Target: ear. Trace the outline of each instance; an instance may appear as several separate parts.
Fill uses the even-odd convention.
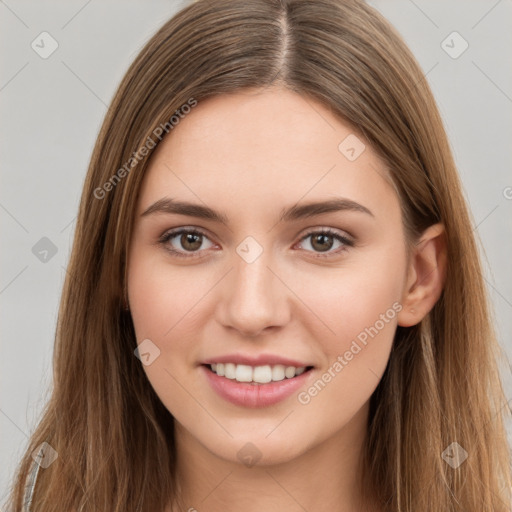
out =
[[[445,281],[447,257],[446,234],[443,224],[438,223],[427,228],[414,248],[408,267],[406,283],[403,290],[401,303],[403,307],[397,317],[398,325],[405,327],[416,325],[424,318],[433,307],[441,295]]]

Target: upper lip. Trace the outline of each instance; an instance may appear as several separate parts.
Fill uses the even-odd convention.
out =
[[[257,356],[253,356],[241,354],[229,354],[231,355],[226,355],[214,357],[204,360],[202,364],[227,363],[242,364],[252,366],[277,365],[300,367],[304,367],[313,366],[313,365],[277,355],[267,354],[261,354]]]

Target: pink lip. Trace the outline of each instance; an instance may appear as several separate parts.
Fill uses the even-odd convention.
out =
[[[232,354],[230,355],[220,356],[208,359],[202,362],[202,364],[225,363],[242,364],[252,366],[277,365],[280,364],[286,366],[302,367],[313,366],[312,364],[290,359],[276,355],[266,354],[261,354],[257,356],[252,356],[240,354]]]
[[[313,371],[306,371],[301,374],[290,379],[286,378],[280,381],[272,382],[265,384],[261,384],[241,383],[233,379],[219,376],[215,373],[206,365],[201,365],[201,368],[213,390],[217,392],[222,398],[236,405],[251,408],[256,408],[269,406],[275,404],[288,397],[300,388],[310,376]]]

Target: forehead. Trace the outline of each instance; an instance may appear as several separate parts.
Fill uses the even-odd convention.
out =
[[[138,208],[141,213],[149,204],[165,196],[204,202],[216,209],[236,214],[267,210],[274,204],[276,211],[291,203],[321,198],[346,197],[379,212],[399,207],[395,191],[390,184],[385,166],[372,149],[352,127],[339,119],[326,107],[314,100],[285,89],[268,89],[263,91],[252,90],[214,97],[201,102],[166,135],[153,154],[143,181]]]

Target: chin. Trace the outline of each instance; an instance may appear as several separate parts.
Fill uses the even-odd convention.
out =
[[[218,457],[232,463],[239,464],[248,467],[262,467],[286,463],[300,456],[308,447],[305,442],[304,450],[301,450],[300,440],[289,436],[279,435],[276,431],[271,433],[267,438],[265,434],[252,435],[244,434],[237,436],[234,431],[230,431],[235,438],[223,439],[216,439],[209,436],[203,444],[208,450]]]

